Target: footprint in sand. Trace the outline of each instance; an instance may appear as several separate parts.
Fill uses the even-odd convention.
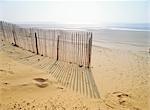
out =
[[[33,78],[34,82],[38,87],[43,88],[47,87],[48,85],[48,79],[40,78],[34,78],[34,80]]]
[[[112,108],[116,108],[114,107],[120,106],[124,108],[131,108],[131,110],[141,110],[138,108],[133,106],[131,101],[133,101],[132,97],[128,94],[122,92],[116,91],[118,92],[114,92],[107,95],[105,101],[106,105],[110,106]]]

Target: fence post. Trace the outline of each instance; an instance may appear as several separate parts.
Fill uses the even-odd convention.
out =
[[[13,29],[12,32],[14,40],[14,44],[15,42],[14,46],[17,46],[16,42],[15,29]]]
[[[35,31],[35,37],[36,49],[37,54],[39,54],[38,49],[37,39],[37,35]]]
[[[59,58],[59,36],[58,34],[57,45],[57,62]]]
[[[3,23],[5,22],[1,21],[1,27],[4,39],[5,42],[6,40],[5,33],[3,25]]]
[[[4,31],[2,29],[2,21],[0,21],[0,31]],[[3,42],[4,41],[3,37],[5,36],[0,36],[0,40]],[[3,32],[2,33],[3,35]]]
[[[91,58],[92,46],[92,33],[90,33],[89,46],[89,56],[88,54],[89,59],[88,64],[88,69],[90,66],[91,62]]]

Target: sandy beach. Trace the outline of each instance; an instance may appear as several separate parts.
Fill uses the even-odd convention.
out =
[[[95,46],[92,47],[92,62],[90,71],[80,67],[70,64],[63,62],[57,62],[57,63],[53,60],[45,57],[39,56],[27,51],[20,48],[9,45],[3,45],[0,49],[0,106],[1,110],[16,110],[20,109],[27,110],[149,110],[150,101],[149,90],[150,85],[148,81],[150,80],[150,74],[149,76],[150,68],[150,63],[149,65],[150,57],[148,52],[143,53],[139,52],[135,52],[124,50],[119,50],[112,48],[97,47]]]
[[[0,3],[0,110],[150,110],[150,0],[60,0],[1,0]]]

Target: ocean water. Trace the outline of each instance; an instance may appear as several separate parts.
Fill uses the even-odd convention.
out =
[[[108,28],[112,28],[123,29],[130,30],[141,31],[139,30],[144,31],[150,31],[150,23],[141,23],[137,24],[112,24],[105,26]]]

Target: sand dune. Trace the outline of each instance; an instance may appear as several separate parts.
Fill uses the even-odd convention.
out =
[[[3,110],[15,110],[19,109],[34,110],[148,110],[149,91],[148,90],[149,86],[148,82],[150,77],[149,76],[149,64],[150,58],[147,53],[133,53],[128,51],[124,51],[99,47],[93,47],[92,56],[92,62],[91,69],[87,69],[83,67],[79,67],[78,65],[72,64],[66,62],[56,61],[47,57],[43,57],[13,46],[8,45],[1,47],[0,52],[0,103],[0,107]]]

